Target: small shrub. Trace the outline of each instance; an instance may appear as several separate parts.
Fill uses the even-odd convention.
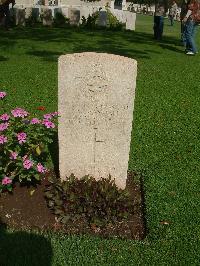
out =
[[[61,27],[67,25],[69,25],[69,19],[65,17],[62,13],[58,12],[55,14],[54,21],[54,25],[57,27]]]
[[[111,11],[107,9],[107,18],[108,16],[107,23],[107,27],[112,30],[121,30],[123,27],[123,23],[119,22],[119,21],[116,16],[115,16],[110,12]]]
[[[86,220],[89,225],[94,224],[100,227],[110,223],[114,223],[121,220],[128,218],[129,214],[133,212],[132,204],[128,194],[125,190],[118,189],[111,177],[107,179],[101,178],[98,182],[92,177],[86,176],[79,179],[72,175],[62,182],[60,179],[54,179],[50,181],[51,183],[45,191],[45,195],[47,202],[48,207],[51,209],[58,218],[58,220],[64,224],[70,221],[80,220],[80,218]]]
[[[85,28],[92,29],[94,29],[96,26],[97,21],[99,16],[99,12],[96,12],[91,15],[89,15],[87,19],[86,19],[83,15],[81,19],[82,21],[81,26]]]

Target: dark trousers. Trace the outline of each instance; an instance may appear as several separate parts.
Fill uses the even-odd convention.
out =
[[[154,16],[154,39],[159,40],[163,39],[162,38],[163,30],[164,23],[164,19],[163,16]]]
[[[0,16],[1,18],[5,18],[5,20],[4,24],[5,28],[8,28],[10,25],[10,17],[9,4],[3,4],[5,5],[1,5],[0,8]]]

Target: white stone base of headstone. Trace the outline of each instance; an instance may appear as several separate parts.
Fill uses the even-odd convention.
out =
[[[135,60],[121,56],[109,54],[86,52],[88,53],[71,54],[60,56],[58,64],[58,110],[60,114],[58,125],[59,151],[59,162],[60,176],[62,180],[73,173],[76,177],[80,178],[86,175],[94,176],[98,181],[101,177],[107,178],[111,175],[118,187],[124,189],[126,185],[132,127],[137,68],[137,63]]]

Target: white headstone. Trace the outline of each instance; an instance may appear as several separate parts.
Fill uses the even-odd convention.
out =
[[[121,10],[115,9],[114,10],[110,9],[110,10],[114,16],[116,16],[117,19],[122,23],[126,23],[126,10],[125,12]]]
[[[110,8],[113,9],[114,9],[114,2],[116,2],[112,0],[110,3]]]
[[[71,25],[79,25],[80,19],[80,9],[70,8],[68,10],[68,15],[70,22]]]
[[[126,1],[127,0],[122,0],[122,10],[127,10]]]
[[[136,17],[136,13],[131,12],[127,11],[123,11],[126,13],[126,29],[129,30],[135,30]]]
[[[132,126],[134,103],[137,69],[137,62],[132,59],[116,55],[100,53],[87,52],[86,53],[71,54],[60,56],[58,66],[58,84],[59,90],[58,109],[60,114],[58,127],[59,149],[59,160],[60,176],[62,180],[73,173],[78,178],[88,175],[94,176],[97,180],[101,177],[107,178],[109,174],[114,178],[118,187],[125,188],[127,175]]]
[[[68,8],[66,7],[62,7],[61,10],[62,14],[67,18],[69,17],[68,12]]]

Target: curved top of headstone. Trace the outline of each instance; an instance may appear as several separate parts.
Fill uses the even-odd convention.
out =
[[[64,61],[70,57],[71,59],[75,58],[76,59],[80,57],[80,58],[84,57],[88,59],[87,60],[91,58],[91,60],[103,58],[106,60],[110,60],[121,61],[121,62],[129,64],[133,64],[137,65],[137,61],[134,59],[127,57],[119,55],[112,54],[106,53],[88,52],[84,52],[80,53],[77,53],[62,55],[59,57],[59,61]]]

